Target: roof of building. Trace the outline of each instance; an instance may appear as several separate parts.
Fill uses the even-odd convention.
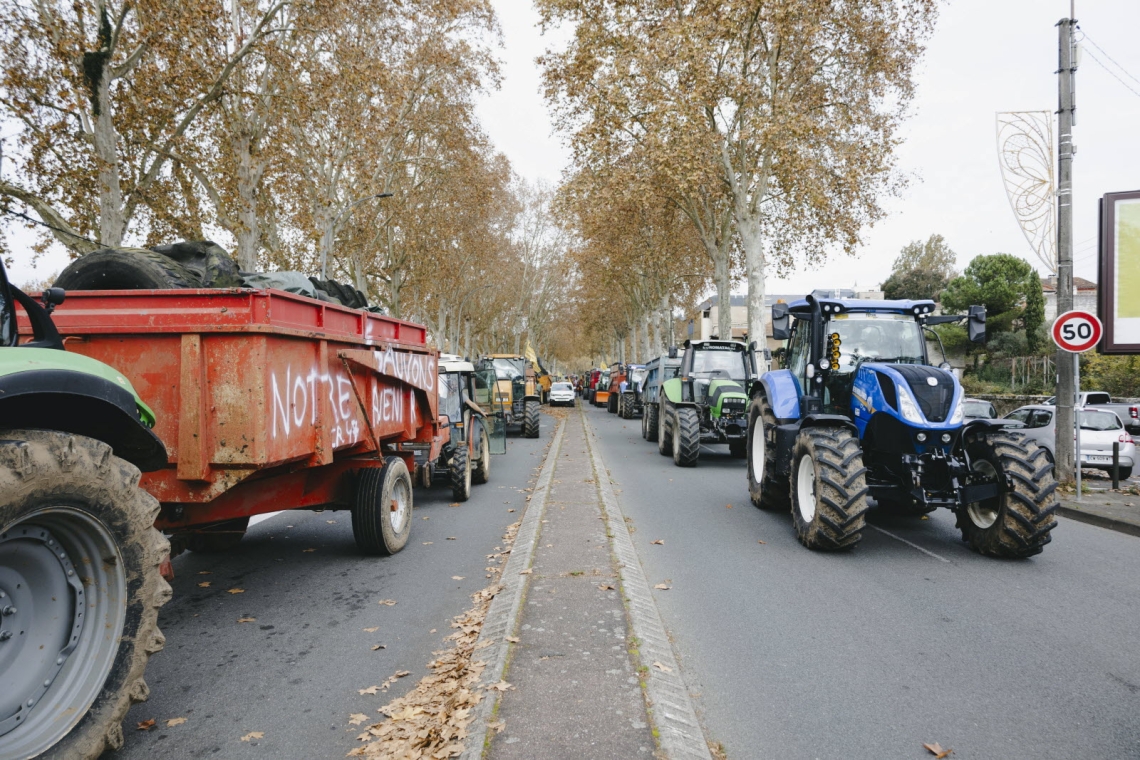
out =
[[[1098,286],[1096,282],[1088,280],[1084,278],[1074,276],[1073,281],[1075,291],[1096,291]],[[1042,288],[1044,293],[1052,293],[1056,291],[1056,277],[1052,275],[1041,279]]]

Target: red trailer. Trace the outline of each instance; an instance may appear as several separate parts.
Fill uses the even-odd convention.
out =
[[[68,351],[87,355],[122,371],[156,415],[155,432],[167,446],[168,466],[143,475],[141,485],[162,503],[155,526],[171,536],[172,550],[218,550],[238,543],[251,515],[284,509],[351,508],[355,540],[364,552],[386,554],[401,550],[411,530],[413,449],[429,448],[433,462],[447,437],[437,414],[437,352],[427,346],[424,326],[274,290],[190,290],[72,291],[52,315]]]

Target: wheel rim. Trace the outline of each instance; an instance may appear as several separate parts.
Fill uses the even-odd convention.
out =
[[[763,479],[765,463],[765,454],[766,438],[762,418],[757,416],[752,426],[751,464],[754,480],[757,484],[763,483]]]
[[[972,523],[979,528],[984,529],[992,527],[998,520],[1000,503],[1000,493],[999,496],[980,502],[971,503],[967,505],[967,513]],[[991,482],[998,482],[998,471],[990,461],[983,459],[973,461],[972,469],[976,474],[981,475]]]
[[[810,454],[806,454],[800,458],[797,468],[797,506],[804,521],[810,523],[814,518],[816,511],[815,466]]]
[[[127,588],[124,564],[114,537],[102,523],[83,510],[57,505],[32,512],[0,533],[0,646],[0,669],[7,687],[0,692],[0,736],[6,748],[0,757],[24,757],[41,753],[57,743],[84,716],[104,686],[114,664],[126,618]]]
[[[411,508],[411,491],[407,478],[399,477],[393,485],[391,507],[389,511],[391,528],[397,535],[401,534],[410,514]],[[467,478],[470,483],[470,468],[468,466]]]

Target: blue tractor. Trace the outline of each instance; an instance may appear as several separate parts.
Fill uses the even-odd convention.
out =
[[[860,541],[870,497],[886,510],[920,515],[942,506],[954,511],[964,541],[983,555],[1020,558],[1038,554],[1050,539],[1056,505],[1054,472],[1045,450],[1023,437],[1007,420],[964,420],[963,389],[946,362],[934,367],[928,359],[926,334],[938,338],[929,326],[966,318],[970,341],[985,341],[985,312],[981,306],[971,306],[968,317],[936,316],[934,301],[880,301],[809,297],[772,306],[773,338],[788,341],[785,368],[764,373],[756,385],[749,408],[748,477],[751,501],[761,509],[791,510],[798,539],[811,550],[848,550]]]

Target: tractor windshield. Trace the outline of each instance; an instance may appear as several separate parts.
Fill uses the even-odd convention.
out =
[[[837,315],[829,322],[826,329],[825,345],[830,344],[829,337],[838,334],[839,342],[838,373],[851,373],[861,361],[908,364],[925,364],[925,348],[920,324],[911,317],[899,314],[868,314],[853,313]]]
[[[697,347],[693,354],[691,374],[696,378],[747,380],[747,375],[743,351],[737,350],[735,346],[727,346],[723,348]]]
[[[496,377],[501,380],[510,380],[524,375],[524,370],[520,365],[520,361],[501,358],[493,359],[492,363],[496,373]]]

